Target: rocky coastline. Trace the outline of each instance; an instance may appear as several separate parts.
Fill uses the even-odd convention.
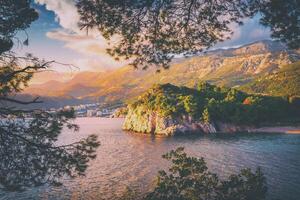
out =
[[[249,94],[233,89],[218,87],[204,82],[198,84],[197,88],[178,87],[171,84],[158,85],[154,86],[130,103],[122,113],[126,113],[123,129],[129,131],[158,135],[170,136],[178,134],[197,133],[202,133],[206,134],[219,133],[254,132],[272,132],[277,133],[288,132],[297,133],[300,129],[296,128],[290,129],[277,128],[273,131],[272,127],[288,125],[299,125],[300,121],[300,111],[297,102],[281,97],[265,96],[261,95]],[[263,125],[271,126],[262,128]]]
[[[135,132],[139,133],[150,134],[160,136],[167,136],[191,134],[200,133],[206,134],[223,133],[237,133],[241,132],[256,133],[275,133],[296,134],[300,134],[300,126],[284,126],[262,127],[248,126],[236,125],[228,123],[220,122],[213,122],[207,123],[193,120],[190,116],[183,116],[180,118],[174,119],[170,117],[160,117],[156,112],[143,113],[143,115],[139,115],[134,111],[129,109],[127,115],[122,117],[124,117],[123,130]]]
[[[248,132],[255,127],[243,126],[239,126],[227,123],[217,122],[212,123],[212,122],[208,123],[194,120],[189,116],[182,116],[176,119],[169,117],[162,117],[158,114],[154,112],[144,113],[141,115],[133,110],[129,109],[124,121],[123,130],[149,134],[158,135],[171,136],[177,134],[202,133],[206,134],[217,133],[229,133],[242,132],[246,131]]]

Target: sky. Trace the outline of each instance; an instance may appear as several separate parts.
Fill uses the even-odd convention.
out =
[[[39,13],[39,18],[37,21],[33,22],[29,29],[26,31],[29,36],[29,46],[16,46],[15,51],[20,54],[31,53],[40,58],[43,58],[47,60],[55,60],[62,63],[71,64],[75,66],[81,71],[102,71],[115,69],[126,64],[126,62],[116,62],[108,55],[107,55],[105,50],[108,46],[104,38],[101,36],[99,32],[89,32],[89,35],[84,31],[79,29],[78,25],[79,17],[75,5],[74,0],[34,0],[33,6]],[[225,48],[238,46],[256,41],[270,38],[270,30],[259,24],[259,16],[257,16],[252,19],[244,19],[244,26],[232,25],[232,28],[235,32],[231,39],[217,45],[213,48]],[[20,33],[19,38],[26,37],[26,33]],[[57,69],[64,71],[63,67]]]

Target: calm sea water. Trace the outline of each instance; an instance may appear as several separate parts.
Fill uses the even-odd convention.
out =
[[[66,131],[61,135],[60,143],[68,143],[79,139],[85,137],[89,134],[97,134],[101,143],[96,159],[91,162],[86,177],[82,177],[71,180],[64,180],[64,186],[58,187],[51,187],[45,186],[28,190],[24,192],[12,193],[6,193],[0,192],[0,200],[11,199],[15,200],[32,199],[77,199],[87,200],[92,199],[110,199],[123,193],[127,186],[145,190],[150,189],[158,170],[166,168],[169,164],[161,158],[161,155],[169,151],[178,147],[183,146],[190,155],[204,157],[211,171],[216,172],[225,176],[238,172],[242,168],[249,167],[255,169],[258,165],[262,168],[267,178],[269,189],[269,199],[294,200],[300,200],[300,135],[272,134],[251,134],[211,136],[198,136],[163,138],[156,138],[149,136],[142,135],[123,132],[121,129],[122,119],[81,118],[76,121],[81,128],[79,133],[70,133]]]

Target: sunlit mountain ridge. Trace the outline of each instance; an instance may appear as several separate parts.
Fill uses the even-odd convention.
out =
[[[135,69],[130,66],[125,66],[115,70],[107,72],[82,72],[77,74],[70,80],[64,82],[52,81],[37,85],[32,85],[24,91],[25,94],[55,98],[72,98],[83,101],[102,102],[116,102],[125,101],[138,95],[157,83],[171,83],[177,85],[182,85],[192,87],[200,81],[207,81],[214,84],[231,87],[238,87],[247,84],[258,77],[263,77],[278,72],[285,66],[300,60],[300,52],[288,50],[283,44],[268,40],[264,40],[242,46],[238,48],[222,49],[212,51],[188,58],[182,58],[174,60],[169,70],[162,70],[157,74],[155,66],[147,70]]]

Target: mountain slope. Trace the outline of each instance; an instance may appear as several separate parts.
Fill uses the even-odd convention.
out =
[[[260,93],[279,96],[300,96],[300,62],[296,62],[296,63],[291,64],[284,67],[276,73],[268,75],[269,76],[260,77],[249,83],[244,86],[241,87],[241,90],[252,93]]]
[[[93,80],[98,79],[103,75],[105,75],[101,72],[82,72],[77,74],[73,77],[73,78],[65,82],[63,82],[52,80],[48,82],[41,84],[35,84],[25,89],[25,93],[27,94],[45,96],[49,97],[53,97],[68,96],[76,98],[80,98],[89,94],[97,90],[98,86],[97,88],[90,86],[90,82]]]
[[[260,41],[237,48],[216,50],[201,55],[188,58],[182,58],[175,60],[169,70],[163,70],[158,74],[154,68],[147,70],[136,70],[129,66],[122,67],[113,71],[100,73],[90,72],[80,73],[71,80],[58,85],[54,88],[49,83],[28,88],[25,93],[30,94],[55,97],[64,96],[70,96],[76,98],[105,102],[122,101],[135,97],[148,89],[154,84],[173,83],[171,84],[193,87],[200,81],[207,81],[214,84],[232,87],[243,85],[251,81],[260,76],[266,76],[280,70],[283,66],[300,60],[300,53],[295,51],[290,51],[284,46],[279,43],[271,41]],[[46,90],[47,86],[50,90]]]

